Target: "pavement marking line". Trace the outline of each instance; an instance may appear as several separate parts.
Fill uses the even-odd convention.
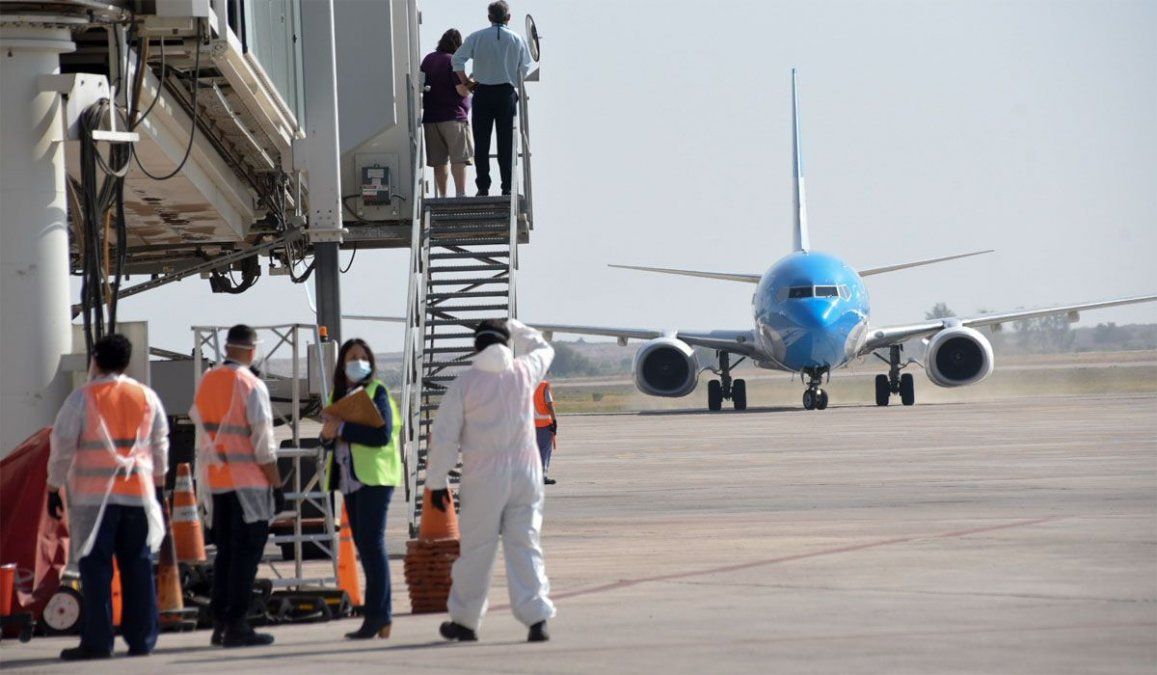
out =
[[[621,580],[600,586],[555,594],[551,594],[551,599],[556,600],[600,593],[632,587],[643,583],[668,581],[721,573],[733,572],[758,567],[805,559],[846,553],[917,541],[961,537],[990,532],[1030,526],[1063,519],[1070,516],[1050,516],[1041,518],[1017,521],[996,525],[925,535],[918,535],[881,540],[823,550],[692,571]],[[491,607],[494,610],[509,609],[509,604]]]

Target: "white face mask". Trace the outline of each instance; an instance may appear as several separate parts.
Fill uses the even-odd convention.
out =
[[[345,373],[350,384],[359,382],[366,378],[372,373],[372,369],[368,360],[358,360],[348,361],[345,365]]]

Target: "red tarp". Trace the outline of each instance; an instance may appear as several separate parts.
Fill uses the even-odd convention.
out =
[[[56,591],[68,560],[69,537],[66,519],[58,521],[49,517],[46,511],[46,492],[50,429],[45,428],[32,436],[0,463],[0,564],[17,563],[16,595],[13,611],[31,611],[38,617],[49,597]]]

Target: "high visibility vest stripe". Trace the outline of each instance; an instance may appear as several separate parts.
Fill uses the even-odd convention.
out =
[[[106,450],[107,446],[106,442],[102,440],[90,440],[86,441],[81,441],[77,446],[79,450]],[[138,443],[136,438],[130,439],[112,439],[113,447],[120,449],[131,449]]]
[[[209,423],[203,423],[204,430],[219,435],[235,435],[247,437],[251,435],[251,427],[247,425],[236,425]]]
[[[535,392],[534,397],[535,419],[535,425],[538,429],[550,426],[553,420],[546,398],[547,393],[550,389],[550,385],[546,382],[541,382]]]

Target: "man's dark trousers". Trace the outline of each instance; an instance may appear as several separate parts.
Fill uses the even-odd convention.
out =
[[[245,523],[242,506],[235,492],[213,494],[212,534],[217,550],[214,568],[211,607],[214,619],[220,622],[237,624],[244,621],[252,602],[253,588],[258,566],[262,558],[269,531],[269,522],[263,520],[252,523]]]
[[[147,544],[148,522],[144,507],[107,504],[91,552],[79,561],[83,598],[83,621],[80,646],[86,651],[96,653],[112,653],[114,645],[111,587],[114,555],[119,568],[122,593],[122,635],[133,654],[146,654],[152,652],[156,644],[159,628],[158,612],[151,554]]]
[[[503,193],[510,193],[511,187],[513,125],[517,110],[518,97],[514,87],[508,84],[496,85],[485,85],[479,84],[474,92],[472,104],[472,121],[475,152],[476,185],[479,191],[488,192],[491,185],[489,156],[492,127],[496,125],[497,154]]]

